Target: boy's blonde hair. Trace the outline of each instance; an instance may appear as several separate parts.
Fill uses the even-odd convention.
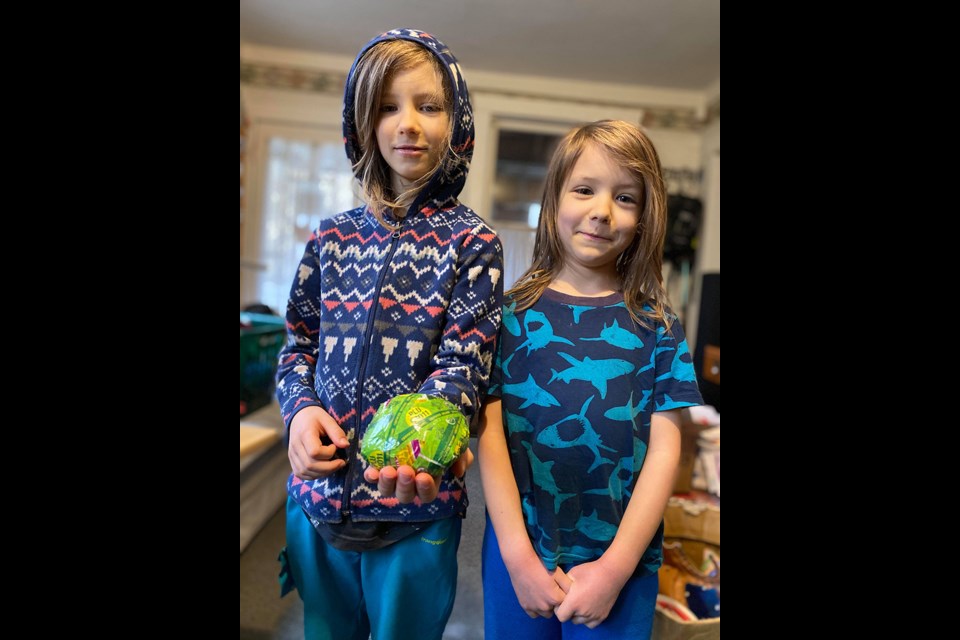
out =
[[[450,146],[453,128],[453,91],[446,71],[437,57],[422,46],[406,40],[391,40],[379,43],[369,49],[357,63],[355,73],[354,110],[358,143],[362,153],[353,168],[358,178],[363,198],[379,222],[390,229],[395,226],[386,221],[384,215],[387,210],[396,208],[405,210],[413,203],[421,189],[427,184],[453,152]],[[449,116],[450,123],[441,147],[445,149],[436,167],[416,181],[409,189],[402,193],[393,193],[390,168],[382,156],[377,145],[376,130],[384,87],[398,73],[417,67],[423,64],[430,64],[440,80],[444,94],[436,98]]]
[[[517,302],[516,311],[528,308],[536,302],[564,266],[564,254],[557,227],[557,217],[565,183],[584,149],[589,145],[595,145],[633,176],[642,190],[637,233],[632,242],[618,257],[616,265],[626,307],[634,321],[643,326],[651,328],[647,321],[662,322],[669,328],[671,321],[666,312],[667,297],[662,280],[662,261],[667,219],[666,192],[659,156],[652,142],[637,126],[624,121],[603,120],[581,126],[568,133],[559,144],[552,157],[547,175],[531,265],[507,293]]]

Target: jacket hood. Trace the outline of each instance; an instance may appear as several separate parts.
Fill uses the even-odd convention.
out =
[[[443,161],[441,169],[421,191],[411,209],[416,212],[425,206],[438,208],[455,203],[465,183],[474,146],[474,120],[467,86],[461,74],[459,63],[446,45],[428,33],[415,29],[402,28],[389,31],[379,35],[366,44],[358,54],[351,67],[345,87],[343,115],[343,133],[347,156],[352,165],[356,164],[362,154],[358,144],[354,114],[355,73],[358,62],[369,49],[378,43],[389,40],[407,40],[423,46],[440,60],[445,68],[453,90],[453,112],[451,116],[453,127],[451,146],[459,156],[458,162]]]

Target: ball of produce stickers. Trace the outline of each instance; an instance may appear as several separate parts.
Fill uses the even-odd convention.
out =
[[[424,471],[432,475],[441,475],[460,455],[469,443],[469,427],[462,413],[455,405],[440,397],[415,393],[398,395],[384,403],[379,407],[366,431],[361,444],[361,454],[375,468],[380,469],[386,466],[409,465],[419,472]]]

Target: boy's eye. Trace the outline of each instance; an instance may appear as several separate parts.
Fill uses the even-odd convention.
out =
[[[637,198],[630,194],[622,194],[617,196],[617,200],[629,204],[635,204],[638,202]]]
[[[421,106],[422,110],[427,112],[434,113],[442,112],[443,110],[442,106],[435,104],[426,104]]]
[[[586,187],[576,187],[572,190],[576,193],[582,195],[589,195],[593,192],[590,188]]]
[[[390,104],[383,104],[385,105],[381,105],[380,111],[383,112],[392,112],[397,110],[397,106]]]

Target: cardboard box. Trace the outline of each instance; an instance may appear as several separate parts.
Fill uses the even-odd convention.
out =
[[[670,497],[664,516],[664,533],[665,541],[682,541],[684,551],[690,558],[701,557],[703,548],[708,547],[720,550],[720,507],[712,504]],[[720,618],[716,618],[685,622],[681,622],[657,609],[655,613],[652,640],[720,640]]]
[[[720,548],[720,507],[706,502],[690,500],[674,496],[669,499],[664,515],[664,534],[665,538],[687,541],[696,541],[709,544]]]
[[[679,622],[669,617],[661,611],[656,610],[651,640],[720,640],[720,618],[685,622]]]

